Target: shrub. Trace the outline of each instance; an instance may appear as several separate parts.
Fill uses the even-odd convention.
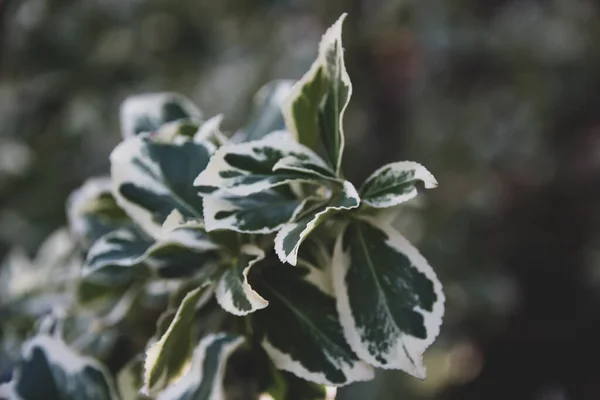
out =
[[[10,261],[4,269],[7,293],[2,310],[6,326],[22,327],[2,334],[17,341],[33,326],[35,334],[23,343],[20,359],[10,382],[3,385],[0,393],[9,398],[36,399],[255,399],[268,392],[274,399],[323,399],[326,386],[340,386],[374,377],[374,367],[401,370],[421,379],[426,375],[421,356],[439,332],[444,310],[442,287],[426,260],[389,222],[389,212],[417,195],[417,181],[430,189],[438,184],[430,172],[418,163],[405,161],[388,164],[377,170],[358,188],[344,178],[341,166],[344,147],[343,116],[353,90],[345,66],[341,38],[343,15],[322,37],[316,62],[298,82],[278,81],[266,85],[256,98],[256,111],[246,127],[228,138],[220,129],[221,115],[206,119],[187,98],[169,93],[139,95],[126,100],[121,109],[123,141],[111,152],[111,178],[93,178],[68,199],[69,233],[56,234],[66,244],[58,254],[40,251],[38,263]],[[27,272],[39,280],[18,293],[9,292]],[[81,272],[77,267],[78,255],[68,237],[85,257]],[[133,352],[117,350],[124,337]]]

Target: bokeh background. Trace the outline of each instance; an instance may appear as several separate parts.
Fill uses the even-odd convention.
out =
[[[424,399],[465,400],[526,399],[541,400],[600,399],[600,6],[590,0],[47,0],[0,0],[0,258],[17,245],[33,256],[44,237],[65,223],[65,199],[88,177],[108,173],[108,154],[120,139],[117,107],[127,95],[151,91],[178,91],[192,98],[208,116],[224,112],[226,130],[233,131],[247,119],[255,90],[273,78],[299,78],[311,65],[321,33],[343,12],[349,12],[344,28],[347,67],[355,89],[346,120],[347,150],[344,161],[347,176],[357,184],[383,163],[405,159],[421,162],[431,170],[441,184],[406,207],[395,224],[422,250],[440,276],[447,296],[447,313],[440,338],[427,353],[429,379],[421,382],[395,371],[382,371],[374,381],[340,389],[339,400],[399,400]]]

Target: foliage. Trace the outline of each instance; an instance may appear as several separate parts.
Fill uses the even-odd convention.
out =
[[[35,309],[24,329],[34,327],[35,335],[26,341],[11,381],[0,387],[0,394],[12,399],[67,398],[90,399],[220,399],[255,398],[266,393],[276,399],[324,399],[324,386],[340,386],[373,378],[375,367],[402,370],[416,377],[426,378],[422,355],[439,333],[445,307],[441,284],[425,259],[384,217],[417,194],[419,181],[428,189],[438,185],[430,172],[416,162],[396,162],[377,169],[358,189],[344,177],[342,166],[344,144],[343,117],[353,89],[345,67],[341,37],[343,16],[322,36],[317,59],[298,82],[277,81],[267,85],[258,98],[254,119],[229,139],[220,129],[221,115],[208,119],[186,98],[172,93],[147,94],[126,99],[121,110],[122,142],[111,152],[111,178],[93,178],[69,198],[68,207],[71,235],[86,257],[80,274],[61,275],[60,285],[42,285],[37,289],[45,296],[53,295],[47,304],[53,311]],[[114,373],[101,365],[123,334],[145,343]],[[11,322],[21,315],[29,291],[9,297],[0,309]],[[254,366],[251,377],[239,373],[244,361]],[[249,382],[252,389],[239,398],[239,389]],[[155,329],[148,334],[148,318]]]

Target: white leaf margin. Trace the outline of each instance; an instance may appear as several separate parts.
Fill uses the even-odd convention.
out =
[[[298,377],[318,384],[329,385],[333,385],[326,377],[324,373],[310,371],[300,362],[294,359],[288,354],[283,352],[271,344],[266,338],[260,342],[263,348],[277,368],[292,373]],[[357,360],[351,368],[341,368],[348,379],[347,382],[337,386],[343,386],[351,383],[372,380],[374,377],[374,371],[372,367],[363,361]],[[330,361],[333,365],[337,365],[336,361],[332,359]]]
[[[186,393],[187,389],[202,384],[204,374],[203,367],[204,361],[209,347],[219,340],[223,340],[230,335],[221,333],[204,337],[194,350],[191,363],[188,372],[158,395],[156,400],[172,400],[179,399],[182,395]],[[231,338],[229,343],[223,345],[220,354],[220,358],[211,391],[207,400],[225,400],[225,395],[222,382],[223,383],[228,359],[246,340],[242,337]]]
[[[106,262],[92,268],[86,262],[84,266],[84,273],[91,273],[108,265],[127,267],[136,265],[144,261],[157,251],[169,246],[180,246],[196,252],[201,253],[219,249],[219,245],[211,241],[208,237],[199,239],[194,234],[198,227],[182,225],[170,230],[163,230],[159,238],[144,251],[140,256],[125,258],[116,261]],[[105,252],[110,251],[112,246],[101,238],[93,244],[88,253],[88,259],[95,257]],[[104,236],[119,236],[124,239],[128,239],[134,235],[126,229],[119,229],[111,232]]]
[[[346,69],[343,57],[342,39],[342,25],[348,13],[343,13],[338,19],[323,35],[319,44],[318,54],[316,59],[304,76],[293,85],[287,98],[282,104],[281,108],[286,126],[293,134],[297,141],[299,136],[297,127],[293,112],[293,105],[298,98],[302,96],[302,90],[306,83],[313,80],[319,69],[323,66],[324,70],[323,73],[327,73],[324,67],[328,64],[326,52],[328,48],[340,46],[337,49],[342,58],[340,67],[342,71],[341,78],[344,83],[348,85],[348,102],[345,103],[340,111],[338,124],[340,131],[340,142],[339,157],[336,161],[335,169],[338,174],[341,168],[342,156],[345,145],[345,138],[343,132],[343,118],[353,90],[350,78]]]
[[[241,310],[235,306],[233,299],[233,293],[227,286],[225,281],[222,277],[217,283],[215,292],[217,303],[226,311],[237,316],[244,316],[268,306],[269,302],[253,289],[249,283],[247,276],[252,266],[265,258],[265,252],[261,249],[253,245],[246,244],[242,246],[240,252],[252,256],[253,258],[245,268],[244,266],[243,275],[244,278],[243,287],[244,294],[252,306],[252,309],[247,311]]]
[[[409,161],[400,161],[387,164],[379,168],[368,177],[362,185],[360,191],[361,195],[365,186],[379,178],[383,171],[388,170],[390,174],[397,174],[409,171],[414,171],[414,176],[412,180],[418,181],[422,181],[426,189],[431,189],[438,186],[438,182],[430,171],[420,163]],[[375,201],[365,196],[362,197],[362,201],[372,207],[377,208],[383,208],[392,207],[408,201],[417,196],[418,192],[415,186],[411,191],[403,195],[398,196],[382,201]]]
[[[203,205],[205,221],[205,226],[208,233],[217,230],[228,230],[240,233],[259,234],[269,234],[277,231],[287,224],[284,222],[272,227],[265,226],[260,229],[242,229],[237,223],[236,215],[234,214],[222,219],[216,219],[217,213],[231,211],[240,210],[240,208],[225,198],[213,194],[203,197]],[[290,217],[290,221],[293,221],[304,208],[307,201],[306,199],[299,204]]]
[[[256,155],[252,153],[254,148],[269,147],[276,149],[284,153],[284,158],[291,153],[299,153],[307,156],[316,164],[321,164],[322,161],[318,155],[308,148],[295,141],[288,131],[275,131],[258,140],[248,142],[228,144],[215,151],[210,160],[205,170],[201,172],[194,181],[194,186],[207,186],[218,187],[220,191],[223,191],[231,195],[244,196],[274,187],[303,179],[281,180],[274,184],[265,180],[243,185],[237,184],[237,177],[229,178],[224,178],[220,176],[220,171],[231,170],[236,170],[248,175],[246,171],[237,169],[229,165],[225,160],[225,156],[229,154],[234,154],[248,156],[256,158]],[[218,192],[210,194],[213,195],[219,194]]]
[[[358,205],[354,207],[338,206],[333,205],[327,207],[323,210],[315,214],[312,220],[307,225],[300,235],[300,239],[290,253],[287,255],[283,246],[285,237],[289,235],[296,227],[298,223],[290,223],[283,226],[278,232],[275,238],[275,251],[277,255],[282,263],[288,263],[293,266],[297,265],[300,246],[308,236],[322,221],[329,213],[341,210],[349,210],[358,207]],[[348,194],[348,197],[352,197],[357,199],[358,203],[360,203],[360,198],[356,189],[352,183],[348,181],[344,181],[343,186],[343,192]]]
[[[423,362],[423,354],[438,336],[442,325],[445,306],[445,297],[441,283],[431,266],[415,247],[401,234],[389,224],[384,224],[368,218],[361,218],[361,220],[369,223],[385,232],[388,237],[387,245],[406,255],[417,269],[433,282],[437,300],[431,313],[416,308],[415,310],[423,315],[427,334],[427,339],[420,339],[407,335],[401,336],[396,344],[390,352],[389,363],[384,365],[368,352],[368,343],[362,343],[361,336],[350,307],[349,296],[344,282],[350,261],[349,256],[342,251],[342,240],[345,230],[339,235],[335,245],[332,261],[332,275],[338,310],[345,338],[352,349],[361,359],[376,367],[387,369],[400,369],[419,379],[426,379],[426,368]],[[414,366],[407,356],[407,351],[412,360],[418,364]]]
[[[119,400],[118,390],[111,378],[111,375],[105,367],[93,358],[81,355],[75,352],[59,339],[44,334],[40,334],[32,338],[23,345],[22,354],[22,359],[29,359],[32,355],[34,348],[41,348],[49,364],[60,366],[65,372],[71,375],[77,374],[83,371],[85,368],[90,366],[100,372],[105,379],[111,398],[112,399]],[[16,390],[15,384],[21,375],[18,369],[10,382],[0,385],[0,396],[4,396],[8,399],[13,400],[28,400],[21,397]]]
[[[121,103],[119,112],[120,116],[121,133],[123,138],[127,139],[135,136],[135,124],[137,119],[143,116],[148,116],[156,119],[162,117],[163,107],[165,103],[170,102],[176,103],[193,119],[202,119],[202,113],[190,99],[178,93],[170,92],[150,92],[129,96]]]
[[[227,143],[228,139],[221,131],[221,124],[224,117],[223,114],[218,114],[203,122],[200,126],[198,130],[194,135],[192,140],[196,143],[205,144],[206,141],[214,140],[217,145],[221,146]]]
[[[156,341],[150,344],[146,350],[146,356],[143,363],[143,386],[140,392],[147,396],[156,394],[155,387],[161,387],[165,385],[167,377],[164,370],[155,385],[151,386],[149,384],[152,368],[156,363],[166,343],[174,329],[177,323],[181,320],[184,308],[188,306],[188,301],[194,301],[194,304],[189,304],[189,308],[196,309],[198,304],[204,301],[206,294],[202,292],[208,285],[203,285],[187,293],[180,305],[173,319],[165,333]],[[180,372],[180,379],[187,371],[185,365]],[[194,300],[192,299],[198,297]]]
[[[147,159],[152,162],[151,166],[154,167],[152,173],[158,177],[162,177],[163,175],[159,164],[143,155],[143,150],[147,142],[152,140],[144,135],[138,135],[122,142],[115,147],[110,155],[112,187],[112,193],[117,203],[130,217],[134,221],[140,225],[142,229],[152,236],[157,237],[161,236],[162,225],[153,221],[153,214],[147,209],[138,205],[139,204],[130,201],[120,194],[120,188],[123,183],[131,182],[135,182],[136,186],[145,188],[159,195],[163,195],[172,196],[172,193],[165,187],[161,185],[157,186],[155,180],[146,173],[143,173],[139,168],[132,165],[134,159]],[[205,141],[204,142],[195,144],[204,146],[208,154],[213,154],[215,151],[215,147],[212,143]],[[183,143],[170,143],[174,146],[184,144]],[[162,143],[154,143],[158,146]]]

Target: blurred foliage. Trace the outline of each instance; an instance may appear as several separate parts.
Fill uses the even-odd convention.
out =
[[[600,392],[595,362],[600,350],[600,288],[598,255],[600,240],[600,113],[600,8],[591,0],[348,0],[320,1],[298,0],[224,1],[106,0],[0,0],[0,255],[19,245],[32,257],[44,237],[65,223],[64,199],[88,176],[106,174],[108,153],[118,141],[117,105],[129,94],[148,91],[176,91],[190,96],[209,116],[222,111],[227,117],[223,127],[233,130],[247,117],[254,91],[271,78],[299,78],[313,59],[319,35],[343,11],[350,13],[344,34],[348,69],[354,84],[354,95],[346,116],[348,147],[344,164],[350,178],[359,182],[378,166],[404,157],[426,164],[442,185],[427,196],[427,203],[417,203],[398,218],[397,225],[421,249],[439,274],[447,293],[447,315],[438,344],[428,352],[429,379],[423,383],[394,372],[382,372],[375,381],[339,390],[339,399],[598,399]],[[361,155],[361,163],[352,163],[354,153]]]

